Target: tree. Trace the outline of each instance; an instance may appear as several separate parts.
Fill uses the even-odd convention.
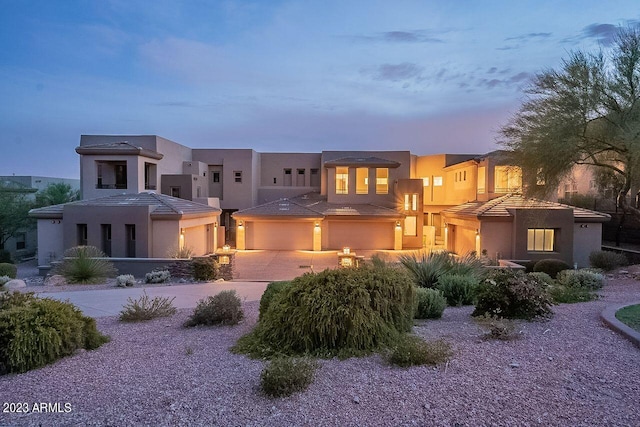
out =
[[[36,207],[40,207],[61,204],[79,200],[80,198],[79,190],[73,190],[71,185],[63,183],[52,183],[47,186],[47,188],[36,193],[35,198],[35,203]]]
[[[628,202],[627,198],[631,188],[637,186],[640,172],[640,29],[636,28],[619,29],[611,48],[605,52],[590,53],[579,51],[570,54],[558,70],[550,69],[536,75],[526,92],[527,96],[521,108],[501,131],[500,143],[509,150],[512,162],[523,169],[523,183],[528,194],[539,195],[556,189],[562,178],[568,174],[574,165],[591,165],[595,171],[608,174],[613,181],[621,183],[617,193],[617,204],[624,212],[640,218],[640,209]]]
[[[21,189],[11,186],[0,184],[0,247],[4,247],[4,245],[9,238],[14,237],[19,233],[34,226],[33,220],[28,217],[28,212],[32,207],[32,203],[26,197],[27,192]]]

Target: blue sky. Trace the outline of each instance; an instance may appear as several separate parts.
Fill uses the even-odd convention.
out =
[[[258,151],[312,151],[346,149],[407,149],[416,154],[441,153],[483,153],[495,149],[496,132],[517,109],[530,76],[543,69],[557,67],[570,51],[578,49],[594,51],[609,44],[617,26],[640,25],[640,6],[637,1],[348,1],[203,1],[69,0],[23,1],[0,0],[0,126],[2,142],[0,174],[79,177],[79,161],[75,150],[81,134],[157,134],[192,147],[254,148]]]

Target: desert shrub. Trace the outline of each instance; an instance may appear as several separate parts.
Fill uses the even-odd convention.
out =
[[[212,258],[197,258],[192,261],[193,275],[194,279],[200,281],[208,281],[215,280],[218,276],[219,266],[217,262]]]
[[[413,278],[418,287],[435,288],[439,278],[443,275],[448,274],[455,274],[472,276],[481,279],[485,273],[485,269],[482,261],[471,254],[468,254],[462,257],[456,257],[452,254],[445,251],[435,252],[423,252],[404,254],[400,257],[400,262],[407,270]]]
[[[46,298],[38,298],[32,293],[15,293],[0,294],[0,374],[25,372],[45,365],[58,359],[72,354],[77,350],[83,348],[89,350],[94,349],[110,340],[107,336],[102,335],[96,328],[95,320],[82,314],[80,310],[70,303]]]
[[[262,296],[260,301],[259,312],[259,321],[264,316],[275,296],[281,293],[285,289],[291,285],[291,281],[278,281],[276,282],[272,282],[268,284]]]
[[[535,260],[530,260],[522,264],[525,268],[525,272],[528,273],[534,272],[535,263],[536,265],[537,261]]]
[[[13,263],[10,252],[6,250],[2,249],[0,249],[0,263],[9,263],[9,264]]]
[[[8,276],[4,275],[5,276],[0,276],[0,286],[3,286],[8,282],[13,279]]]
[[[382,255],[378,253],[375,253],[371,258],[371,263],[374,268],[384,268],[389,267],[387,259]]]
[[[555,279],[558,273],[563,270],[572,268],[565,262],[561,260],[555,259],[544,259],[537,262],[534,267],[534,272],[543,272],[548,274],[551,278]]]
[[[556,283],[554,279],[546,273],[541,271],[539,272],[531,272],[527,273],[528,275],[549,286],[553,286],[557,284]]]
[[[566,287],[579,288],[583,288],[589,290],[596,290],[602,288],[604,281],[604,275],[585,269],[579,270],[565,270],[560,272],[557,277],[557,280],[559,284]]]
[[[271,357],[278,355],[314,354],[321,356],[336,355],[342,357],[365,354],[393,344],[401,334],[410,330],[413,322],[415,290],[410,278],[401,269],[362,267],[357,269],[329,269],[319,273],[308,273],[296,278],[274,299],[254,330],[240,339],[234,348],[235,352],[246,353],[254,357]]]
[[[111,262],[105,259],[106,255],[96,247],[90,246],[78,246],[70,249],[65,252],[63,262],[56,267],[55,273],[64,276],[68,283],[94,283],[102,281],[104,278],[115,276],[117,271]]]
[[[180,259],[188,259],[192,258],[194,252],[192,248],[184,246],[182,247],[177,246],[169,250],[167,254],[169,258]]]
[[[548,291],[554,303],[558,304],[565,303],[572,303],[587,302],[598,298],[599,297],[588,289],[580,287],[571,287],[558,284],[549,287]]]
[[[150,283],[154,284],[167,282],[171,277],[171,273],[167,270],[155,270],[149,273],[146,273],[145,278],[145,283]]]
[[[237,295],[235,290],[225,290],[215,295],[199,301],[193,313],[183,326],[189,327],[199,325],[234,325],[239,323],[243,319],[244,315],[240,298]]]
[[[609,251],[595,251],[590,254],[589,259],[590,264],[592,267],[601,269],[605,271],[610,271],[622,266],[626,266],[628,263],[627,259],[625,255],[620,253]]]
[[[124,322],[135,322],[148,320],[160,317],[169,317],[176,313],[176,309],[173,305],[174,297],[158,297],[150,298],[143,290],[143,294],[137,299],[128,298],[128,302],[120,313],[119,319]]]
[[[446,299],[439,290],[426,288],[416,288],[416,308],[414,317],[418,319],[433,319],[441,317],[447,303]]]
[[[437,365],[446,362],[453,354],[451,346],[449,343],[443,340],[428,342],[417,336],[413,335],[405,335],[399,339],[395,346],[387,353],[387,359],[389,363],[402,367],[408,367],[418,365]]]
[[[0,263],[0,276],[7,276],[11,278],[11,279],[15,279],[17,275],[17,266],[13,264],[7,263]]]
[[[131,287],[135,285],[136,283],[135,277],[132,275],[129,274],[125,275],[120,275],[116,277],[116,286],[121,287]]]
[[[477,298],[476,307],[472,315],[477,316],[488,314],[508,318],[520,318],[529,320],[539,317],[549,317],[552,313],[550,307],[552,303],[550,296],[547,290],[547,286],[534,277],[521,272],[508,269],[501,269],[495,271],[478,285],[476,293]]]
[[[485,315],[476,317],[475,319],[478,324],[486,330],[484,337],[486,339],[492,339],[506,341],[513,340],[519,337],[516,331],[516,323],[511,319],[507,319],[494,315],[485,314]]]
[[[479,280],[472,276],[457,274],[445,274],[440,277],[436,285],[446,299],[449,306],[455,306],[470,305],[474,303],[475,295],[475,290],[478,285]]]
[[[306,358],[274,358],[263,370],[260,377],[262,391],[267,395],[273,397],[283,397],[291,395],[297,392],[306,390],[313,380],[314,375],[318,365],[315,360]]]

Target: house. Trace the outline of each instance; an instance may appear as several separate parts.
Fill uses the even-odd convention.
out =
[[[94,221],[87,241],[100,242],[102,223],[116,226],[115,211],[128,195],[148,198],[163,195],[164,202],[176,204],[180,198],[199,206],[220,208],[216,211],[202,211],[202,226],[216,225],[215,244],[198,244],[198,252],[207,253],[226,243],[242,250],[340,250],[345,247],[356,249],[446,249],[461,253],[470,251],[508,258],[535,259],[542,257],[554,257],[584,265],[591,249],[599,249],[598,229],[608,216],[555,203],[523,199],[521,170],[507,163],[505,153],[498,151],[486,154],[439,154],[419,156],[403,150],[377,151],[326,151],[311,153],[261,153],[251,149],[205,148],[193,149],[158,136],[82,135],[77,152],[80,156],[83,202],[63,207],[65,234],[63,246],[50,250],[53,254],[83,241],[66,235],[77,236],[80,225],[90,222],[82,213],[108,202],[113,212],[105,209],[99,222]],[[151,231],[137,238],[147,250],[136,251],[135,256],[164,257],[155,241],[175,242],[179,236],[175,230],[189,227],[174,225],[168,237],[161,235],[166,229],[140,225]],[[534,227],[522,219],[532,214],[541,222]],[[59,219],[39,216],[52,214],[52,209],[32,213],[40,219]],[[543,230],[543,250],[539,250],[536,230]],[[525,237],[531,228],[535,240],[530,246]],[[119,256],[127,256],[125,243],[120,242]],[[492,214],[499,211],[509,213],[503,218]],[[157,220],[150,211],[147,223]],[[119,229],[125,229],[125,220],[119,220]]]

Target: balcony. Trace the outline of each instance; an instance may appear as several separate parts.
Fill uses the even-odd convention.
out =
[[[127,189],[127,185],[125,184],[105,184],[99,183],[97,184],[96,185],[96,189]]]

